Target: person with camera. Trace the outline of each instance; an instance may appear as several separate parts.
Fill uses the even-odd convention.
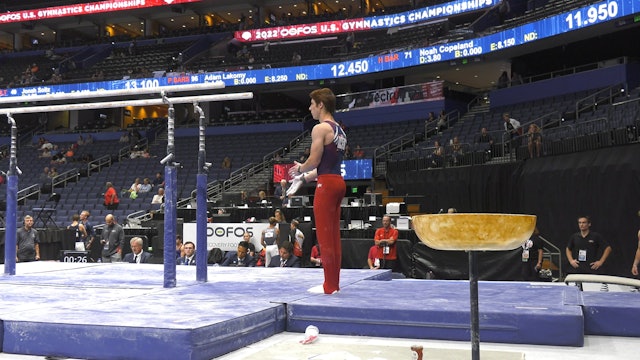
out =
[[[380,264],[379,268],[382,269],[392,269],[393,271],[397,257],[396,243],[398,238],[398,230],[391,226],[391,217],[388,215],[384,215],[382,219],[382,227],[377,229],[374,236],[374,241],[377,248],[377,258]]]

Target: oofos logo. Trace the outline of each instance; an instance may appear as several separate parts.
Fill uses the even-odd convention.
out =
[[[207,236],[224,237],[231,237],[229,236],[242,237],[245,232],[249,232],[250,235],[253,236],[253,227],[239,227],[230,226],[226,227],[207,227]]]

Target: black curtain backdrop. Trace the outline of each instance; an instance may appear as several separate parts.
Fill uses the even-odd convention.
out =
[[[500,213],[514,213],[533,214],[538,216],[537,224],[541,235],[561,249],[564,269],[567,265],[564,252],[569,236],[578,231],[577,218],[582,215],[590,215],[592,222],[591,230],[602,234],[611,244],[613,251],[605,266],[604,272],[613,275],[631,277],[630,269],[638,242],[637,235],[639,223],[638,215],[640,194],[640,144],[627,145],[585,152],[531,159],[518,163],[428,170],[391,172],[387,174],[388,181],[395,194],[425,195],[434,203],[427,206],[429,213],[455,206],[459,212]],[[513,262],[503,264],[503,269],[513,266]]]

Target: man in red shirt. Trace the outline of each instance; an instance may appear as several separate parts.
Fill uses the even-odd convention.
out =
[[[398,230],[391,226],[391,220],[390,216],[386,215],[382,217],[382,227],[376,230],[374,238],[375,245],[377,248],[377,259],[379,259],[380,265],[380,269],[393,269],[397,258],[396,242],[398,238]]]
[[[107,182],[106,185],[106,190],[104,194],[104,203],[105,207],[109,210],[113,210],[117,209],[119,204],[119,200],[117,194],[117,190],[116,190],[111,182]]]

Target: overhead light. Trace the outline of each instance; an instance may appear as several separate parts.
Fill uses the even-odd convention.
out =
[[[477,73],[475,76],[474,74],[474,78],[478,78],[478,77]]]
[[[172,22],[176,21],[172,18],[169,20]]]

